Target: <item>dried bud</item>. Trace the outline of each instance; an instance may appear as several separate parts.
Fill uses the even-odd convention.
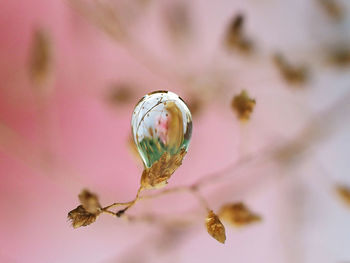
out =
[[[231,224],[237,226],[242,226],[256,222],[261,221],[261,217],[258,215],[249,210],[243,203],[235,203],[231,204],[227,204],[223,206],[220,210],[219,214],[220,218],[221,218]]]
[[[343,201],[348,205],[350,206],[350,188],[342,185],[338,185],[337,187],[336,185],[336,190],[339,196],[342,200]]]
[[[179,166],[181,166],[184,157],[186,153],[186,149],[182,148],[179,153],[171,156],[168,152],[164,152],[158,161],[154,162],[150,168],[145,168],[142,175],[141,180],[141,186],[144,188],[158,188],[163,186],[167,184],[167,181]]]
[[[92,193],[86,189],[84,189],[79,195],[79,199],[81,204],[86,211],[90,213],[95,214],[100,212],[101,206],[99,202],[98,198],[96,194]]]
[[[71,220],[72,224],[73,227],[76,228],[89,225],[94,222],[99,214],[99,213],[96,214],[90,213],[81,205],[80,205],[75,209],[73,210],[68,213],[68,219]]]
[[[329,17],[337,21],[340,21],[344,16],[344,9],[337,0],[320,0],[318,1],[325,11]]]
[[[120,83],[112,86],[110,91],[107,97],[108,102],[113,105],[119,105],[124,104],[130,102],[133,97],[133,90],[131,85],[129,84],[124,83]]]
[[[230,31],[232,34],[237,36],[241,34],[242,32],[243,27],[244,23],[244,16],[241,14],[239,14],[235,16],[230,26]]]
[[[245,121],[249,120],[252,112],[256,103],[255,99],[250,98],[247,92],[248,91],[243,90],[239,95],[234,96],[234,97],[231,104],[233,110],[236,112],[238,119]]]
[[[79,199],[81,204],[77,208],[73,210],[68,213],[68,219],[72,221],[73,228],[77,228],[82,226],[86,226],[94,222],[99,214],[101,213],[101,206],[98,200],[98,199],[97,195],[92,193],[85,189],[79,194]]]
[[[243,28],[244,24],[244,16],[241,14],[239,14],[234,17],[227,30],[225,41],[226,47],[230,50],[234,48],[235,48],[242,52],[248,53],[252,51],[253,47],[252,43],[249,39],[248,40],[244,34]]]
[[[280,54],[277,54],[273,56],[273,60],[276,66],[280,73],[287,82],[291,84],[301,84],[307,81],[307,70],[305,66],[293,66],[288,63],[284,57]]]
[[[206,219],[206,227],[209,234],[218,241],[222,243],[225,243],[226,238],[225,229],[223,225],[216,214],[212,211],[209,211],[209,212]]]
[[[333,64],[340,67],[347,66],[350,64],[350,49],[345,47],[340,47],[342,48],[338,48],[331,52],[330,56],[329,61]]]
[[[39,30],[35,30],[33,38],[33,43],[30,52],[30,77],[34,84],[40,86],[45,85],[49,78],[52,68],[52,52],[50,40],[46,32]]]

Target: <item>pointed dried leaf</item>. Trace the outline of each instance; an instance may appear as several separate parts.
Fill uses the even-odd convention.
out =
[[[240,94],[235,96],[232,101],[231,105],[233,109],[236,113],[239,120],[246,121],[250,119],[251,112],[252,113],[256,103],[255,99],[250,98],[247,92],[248,91],[243,90]]]
[[[94,214],[96,214],[100,212],[101,206],[99,202],[98,197],[96,194],[90,192],[89,190],[85,189],[79,194],[79,199],[81,204],[85,210],[89,213]]]
[[[98,199],[97,195],[85,189],[79,194],[79,198],[81,205],[74,209],[68,213],[68,219],[71,220],[73,228],[77,228],[82,226],[86,226],[94,222],[101,212],[101,206]]]
[[[68,213],[68,219],[71,220],[72,224],[73,227],[76,228],[89,225],[94,222],[99,214],[99,213],[94,214],[90,213],[81,205],[80,205],[75,209],[73,210]]]
[[[240,202],[238,203],[227,204],[221,207],[219,214],[220,218],[229,223],[236,226],[242,226],[250,224],[256,222],[261,221],[261,217],[258,215],[249,210],[243,203]]]
[[[167,184],[167,181],[179,166],[181,166],[184,157],[186,153],[186,149],[182,149],[179,153],[175,155],[171,155],[165,151],[158,161],[157,161],[149,168],[144,169],[141,179],[141,186],[146,189],[157,188],[161,187]]]
[[[339,196],[342,200],[343,201],[348,205],[350,206],[350,188],[342,185],[338,185],[337,187],[336,185],[336,190]]]
[[[218,241],[222,243],[225,243],[226,238],[225,229],[223,225],[216,214],[212,211],[209,211],[209,212],[206,219],[206,227],[209,234]]]
[[[33,82],[37,85],[43,85],[48,79],[51,72],[52,66],[52,50],[50,41],[49,37],[45,31],[41,30],[36,30],[33,37],[34,37],[30,55],[30,76]]]
[[[230,50],[235,48],[236,49],[243,53],[250,53],[253,49],[253,45],[252,41],[247,38],[244,34],[244,29],[243,31],[244,23],[244,16],[241,14],[237,14],[233,19],[228,28],[226,33],[225,42],[226,48]]]
[[[112,85],[108,94],[107,97],[108,102],[112,105],[116,105],[116,106],[129,103],[133,98],[134,97],[133,90],[133,85],[128,83],[116,83]]]
[[[347,66],[350,64],[350,49],[347,47],[340,47],[336,49],[331,51],[330,53],[329,60],[332,64],[340,67]]]
[[[273,58],[273,60],[277,68],[282,76],[288,83],[293,84],[301,84],[305,82],[306,82],[308,76],[307,75],[307,70],[305,66],[293,66],[289,64],[285,57],[280,54],[275,54]]]
[[[335,0],[320,0],[317,2],[319,2],[321,6],[327,14],[328,16],[337,21],[339,21],[344,18],[344,7],[341,5],[340,5],[339,1]]]

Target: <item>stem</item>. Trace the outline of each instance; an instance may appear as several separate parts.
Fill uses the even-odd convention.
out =
[[[205,209],[209,211],[209,206],[207,202],[201,194],[200,195],[199,189],[196,185],[192,185],[190,186],[180,186],[168,189],[166,189],[157,193],[156,194],[143,196],[139,198],[140,200],[156,198],[157,197],[167,194],[182,192],[187,192],[193,195]]]
[[[121,202],[117,203],[114,203],[108,206],[102,208],[101,211],[108,214],[112,214],[112,215],[120,217],[121,216],[131,207],[139,200],[140,200],[140,194],[143,189],[142,186],[140,186],[137,192],[135,199],[131,201],[122,203]],[[110,209],[118,206],[126,206],[126,207],[120,210],[115,213],[109,210]]]
[[[116,214],[114,212],[107,210],[104,208],[100,210],[102,211],[100,212],[108,214],[115,216]]]
[[[140,199],[139,196],[141,192],[144,189],[142,188],[144,187],[140,186],[137,192],[135,199],[133,201],[132,200],[128,206],[123,209],[118,211],[116,214],[119,218],[121,216],[131,207]]]
[[[201,195],[197,187],[191,187],[190,190],[191,193],[197,198],[199,202],[207,211],[208,213],[211,209],[210,210],[209,205],[205,198]]]
[[[125,206],[129,205],[135,201],[133,200],[134,201],[124,202],[114,203],[108,206],[102,208],[102,211],[106,211],[112,208],[119,206]]]
[[[167,189],[166,189],[157,193],[150,195],[143,196],[139,198],[140,200],[149,199],[155,198],[161,196],[165,194],[169,194],[179,192],[184,192],[189,191],[191,187],[189,186],[177,186],[179,187],[175,187]]]

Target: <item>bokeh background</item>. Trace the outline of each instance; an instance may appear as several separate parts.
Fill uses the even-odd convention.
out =
[[[339,197],[337,186],[350,186],[348,157],[350,153],[350,3],[345,0],[295,0],[179,1],[135,0],[33,0],[27,1],[11,0],[0,3],[0,262],[264,262],[350,262],[350,220],[349,199]],[[189,105],[193,113],[193,131],[191,145],[182,166],[173,175],[167,187],[192,183],[208,174],[225,174],[223,178],[200,190],[214,211],[227,202],[242,201],[263,218],[261,222],[240,228],[226,227],[227,241],[223,246],[208,235],[204,226],[205,213],[191,195],[178,193],[139,203],[129,212],[136,215],[145,213],[176,218],[194,217],[194,223],[189,226],[170,226],[149,222],[129,222],[103,214],[90,226],[73,229],[67,219],[67,212],[78,205],[78,193],[85,187],[98,194],[102,204],[132,200],[138,187],[142,168],[130,141],[130,119],[134,106],[143,95],[153,90],[170,90],[180,95]],[[240,121],[231,105],[232,98],[244,89],[257,101],[249,121]],[[248,43],[248,47],[226,43],[228,28],[238,14],[244,17],[239,37]],[[289,65],[277,63],[274,54],[281,54]],[[43,58],[36,63],[32,61],[43,52]],[[224,168],[235,162],[231,169]]]

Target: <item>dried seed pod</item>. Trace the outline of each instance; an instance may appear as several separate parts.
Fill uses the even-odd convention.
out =
[[[325,11],[329,17],[337,21],[340,21],[344,16],[344,7],[340,5],[340,3],[336,0],[318,0],[318,1]]]
[[[134,96],[133,87],[131,84],[125,83],[117,83],[112,85],[108,94],[107,93],[107,98],[108,102],[112,105],[120,105],[128,103],[132,100]]]
[[[261,217],[258,215],[249,210],[243,203],[240,202],[238,203],[227,204],[221,207],[219,214],[220,218],[229,223],[236,226],[240,226],[247,225],[252,223],[261,221]]]
[[[48,35],[45,31],[39,29],[34,32],[33,37],[33,43],[30,52],[30,67],[29,69],[30,77],[33,83],[38,86],[42,86],[46,84],[49,80],[52,69],[52,51],[50,39]]]
[[[100,214],[101,212],[101,206],[98,199],[97,195],[85,189],[79,194],[79,199],[81,204],[76,208],[72,210],[68,213],[68,219],[71,220],[73,228],[77,228],[82,226],[86,226],[92,224]]]
[[[209,212],[206,219],[206,227],[209,234],[218,241],[222,243],[225,243],[226,238],[225,229],[223,225],[218,217],[213,211],[209,211]]]
[[[101,207],[97,195],[93,193],[86,189],[84,189],[79,195],[79,199],[81,204],[87,212],[94,214],[98,213],[100,211]]]
[[[73,210],[68,213],[68,219],[71,220],[72,224],[73,227],[76,228],[89,225],[95,222],[97,217],[100,214],[96,214],[90,213],[81,205],[80,205],[75,209]]]
[[[179,153],[171,156],[168,152],[164,152],[160,159],[154,163],[153,163],[152,167],[144,169],[141,179],[141,184],[143,188],[149,188],[147,189],[163,187],[166,183],[167,185],[167,181],[179,166],[181,166],[183,157],[186,153],[186,149],[182,149]]]
[[[253,49],[253,44],[251,40],[247,38],[244,34],[243,28],[245,19],[243,15],[241,14],[237,14],[233,19],[229,25],[226,33],[225,40],[225,44],[226,48],[230,50],[235,48],[244,53],[250,53]]]
[[[304,66],[293,66],[289,64],[285,58],[285,57],[280,54],[276,54],[273,56],[273,60],[277,68],[282,76],[288,83],[293,84],[301,84],[306,82],[308,77],[307,72],[307,68]]]
[[[334,65],[341,67],[348,66],[350,63],[350,49],[345,47],[341,47],[331,51],[331,53],[329,57],[329,61]]]
[[[182,99],[174,93],[166,91],[157,91],[148,94],[142,98],[136,106],[132,118],[132,130],[134,141],[137,147],[139,154],[144,162],[145,170],[142,177],[142,182],[146,188],[162,186],[181,163],[182,159],[186,153],[190,141],[192,130],[192,119],[190,111]]]
[[[350,188],[343,185],[338,185],[337,184],[336,189],[338,195],[342,200],[343,201],[348,205],[350,206]]]
[[[247,92],[248,91],[243,90],[240,94],[235,96],[232,100],[231,105],[232,109],[236,112],[238,118],[242,121],[247,121],[249,120],[254,108],[256,103],[255,99],[250,98]]]

